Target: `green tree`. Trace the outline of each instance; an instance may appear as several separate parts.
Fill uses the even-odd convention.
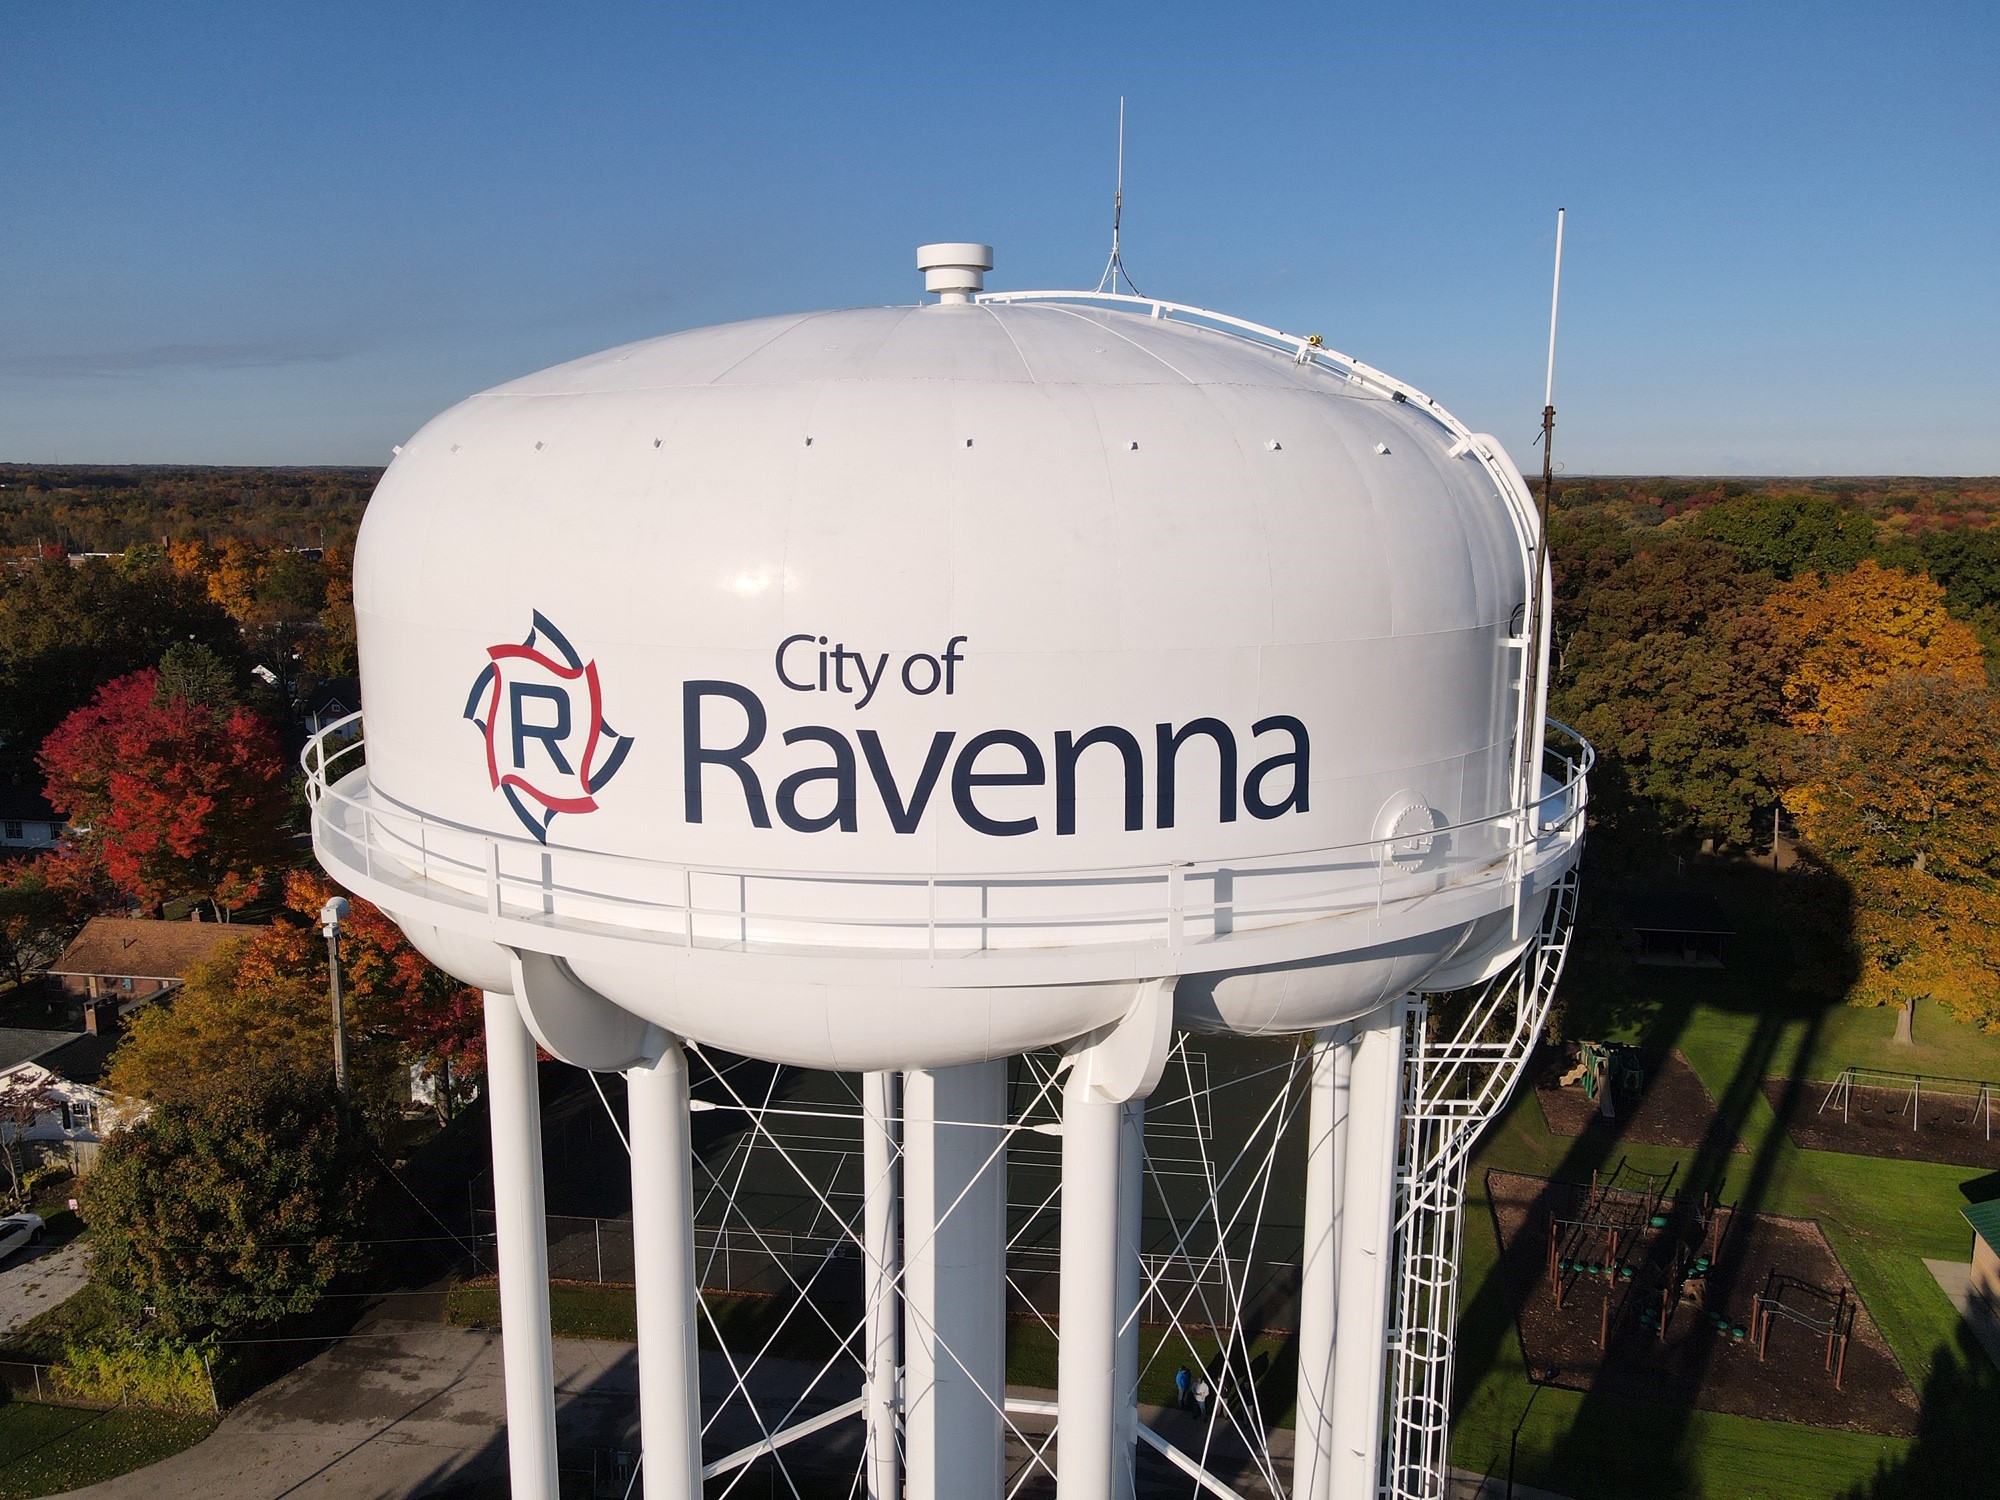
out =
[[[1774,625],[1759,605],[1770,583],[1713,541],[1666,539],[1622,558],[1610,547],[1568,568],[1554,677],[1553,710],[1595,743],[1605,768],[1603,812],[1612,822],[1649,812],[1665,833],[1696,832],[1747,845],[1775,799],[1783,666]]]
[[[1689,533],[1729,546],[1748,567],[1784,580],[1805,572],[1835,573],[1845,571],[1869,555],[1874,545],[1874,526],[1867,516],[1825,496],[1800,494],[1774,495],[1755,494],[1735,497],[1701,510],[1688,524]]]
[[[162,703],[175,699],[212,711],[226,711],[238,702],[236,683],[227,665],[216,652],[198,642],[186,641],[170,645],[160,659],[156,700]]]
[[[59,723],[114,678],[153,665],[169,645],[192,640],[204,644],[233,669],[245,660],[235,623],[207,597],[200,582],[159,567],[126,576],[99,558],[75,566],[55,558],[18,571],[0,570],[0,765],[12,770],[31,771],[37,749]]]
[[[358,1263],[355,1240],[373,1171],[369,1153],[339,1107],[329,1081],[272,1068],[232,1074],[155,1107],[142,1121],[112,1134],[81,1194],[92,1231],[92,1274],[131,1323],[150,1317],[157,1332],[175,1341],[227,1336],[313,1308],[338,1274]]]
[[[1946,603],[1953,615],[1969,624],[1985,646],[1989,676],[2000,677],[2000,530],[1955,527],[1926,532],[1916,544],[1916,563],[1944,589]]]

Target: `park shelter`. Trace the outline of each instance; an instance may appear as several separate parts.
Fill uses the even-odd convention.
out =
[[[2000,1307],[2000,1199],[1968,1206],[1961,1211],[1973,1230],[1972,1263],[1970,1293],[1975,1302],[1983,1301],[1988,1307]]]
[[[1657,890],[1632,897],[1627,904],[1627,921],[1638,942],[1638,962],[1650,965],[1685,967],[1723,967],[1725,942],[1735,931],[1714,897],[1684,890]]]

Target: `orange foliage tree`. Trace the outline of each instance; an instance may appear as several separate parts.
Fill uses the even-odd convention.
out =
[[[1846,573],[1825,577],[1809,572],[1775,588],[1764,600],[1790,664],[1782,691],[1787,722],[1805,735],[1838,734],[1864,709],[1871,695],[1894,677],[1911,672],[1976,685],[1985,681],[1981,644],[1971,629],[1947,615],[1943,588],[1927,576],[1883,567],[1869,559]]]
[[[483,1001],[479,993],[436,968],[415,949],[392,920],[366,900],[350,896],[350,914],[342,925],[340,944],[345,998],[352,1027],[392,1044],[404,1061],[421,1065],[431,1079],[439,1117],[447,1121],[483,1066]],[[326,952],[317,917],[327,899],[342,892],[315,870],[299,869],[287,874],[284,906],[297,920],[278,923],[244,950],[237,983],[254,989],[308,982],[325,990]]]
[[[1906,674],[1885,682],[1846,722],[1843,732],[1815,742],[1810,796],[1799,811],[1800,832],[1847,878],[1855,893],[1855,940],[1861,968],[1852,996],[1857,1003],[1898,1005],[1898,1040],[1909,1041],[1915,1000],[1933,997],[1962,1019],[2000,1031],[2000,700],[1984,686],[1955,677]]]
[[[326,950],[317,915],[336,889],[313,871],[294,870],[287,876],[284,909],[268,927],[232,946],[192,976],[170,1005],[146,1007],[135,1016],[111,1066],[110,1085],[119,1093],[161,1104],[200,1090],[211,1078],[272,1068],[300,1075],[332,1075],[332,1041]],[[421,1063],[433,1080],[435,1105],[444,1120],[467,1095],[484,1062],[481,997],[424,961],[390,920],[369,903],[352,897],[350,915],[341,928],[341,951],[350,1057],[357,1099],[375,1117],[397,1111],[406,1097],[404,1068]]]

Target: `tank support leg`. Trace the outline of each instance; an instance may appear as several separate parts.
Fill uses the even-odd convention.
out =
[[[1006,1063],[1001,1061],[904,1074],[905,1331],[905,1448],[908,1500],[994,1500],[1002,1493],[1004,1380]]]
[[[1143,1192],[1143,1102],[1161,1076],[1171,1042],[1173,982],[1164,980],[1143,984],[1125,1018],[1073,1050],[1063,1105],[1058,1377],[1057,1500],[1132,1500],[1137,1439],[1138,1311],[1142,1293],[1140,1253]]]
[[[508,1448],[511,1493],[518,1500],[557,1500],[558,1482],[545,1204],[535,1044],[512,994],[486,992],[484,1005]]]
[[[1124,1105],[1093,1096],[1084,1067],[1072,1070],[1063,1105],[1059,1314],[1057,1463],[1059,1500],[1114,1500],[1116,1468],[1130,1469],[1130,1455],[1121,1466],[1114,1451],[1117,1428],[1118,1260],[1121,1144]]]
[[[872,1071],[862,1078],[864,1202],[865,1348],[866,1371],[863,1391],[867,1430],[867,1500],[899,1500],[901,1489],[897,1396],[898,1362],[900,1249],[898,1231],[898,1180],[894,1127],[896,1074]]]
[[[687,1062],[679,1043],[670,1040],[655,1064],[627,1069],[633,1190],[633,1216],[641,1433],[645,1500],[698,1500],[701,1494],[699,1365],[692,1217],[692,1169]]]
[[[1134,1500],[1139,1419],[1136,1399],[1140,1366],[1140,1305],[1144,1295],[1143,1261],[1144,1099],[1132,1099],[1122,1105],[1119,1173],[1117,1289],[1113,1306],[1117,1325],[1113,1387],[1116,1400],[1112,1483],[1114,1500]]]
[[[1393,1212],[1408,1001],[1397,1001],[1365,1018],[1354,1062],[1339,1261],[1338,1339],[1334,1352],[1331,1487],[1335,1495],[1373,1496],[1378,1488],[1385,1395],[1386,1343],[1390,1313]]]
[[[1305,1232],[1298,1333],[1300,1360],[1297,1402],[1295,1500],[1331,1500],[1331,1385],[1336,1342],[1343,1165],[1354,1056],[1351,1027],[1344,1025],[1325,1030],[1314,1041],[1309,1112],[1304,1216]]]

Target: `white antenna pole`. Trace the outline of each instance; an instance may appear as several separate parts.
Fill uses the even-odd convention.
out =
[[[1559,305],[1565,210],[1559,207],[1556,241],[1548,352],[1547,377],[1545,388],[1545,408],[1552,408],[1558,313]],[[1122,181],[1122,112],[1121,108],[1121,185]]]
[[[1097,288],[1099,292],[1116,292],[1119,277],[1123,276],[1126,285],[1135,296],[1140,295],[1122,260],[1121,241],[1123,161],[1125,138],[1125,97],[1121,96],[1119,102],[1119,114],[1115,182],[1113,230],[1110,258]]]
[[[1540,439],[1543,450],[1543,471],[1526,626],[1529,644],[1524,674],[1523,739],[1520,765],[1523,806],[1531,803],[1540,778],[1541,721],[1548,691],[1546,658],[1550,644],[1544,630],[1548,565],[1547,538],[1551,514],[1554,470],[1552,452],[1554,422],[1553,387],[1565,210],[1559,206],[1545,396]]]

